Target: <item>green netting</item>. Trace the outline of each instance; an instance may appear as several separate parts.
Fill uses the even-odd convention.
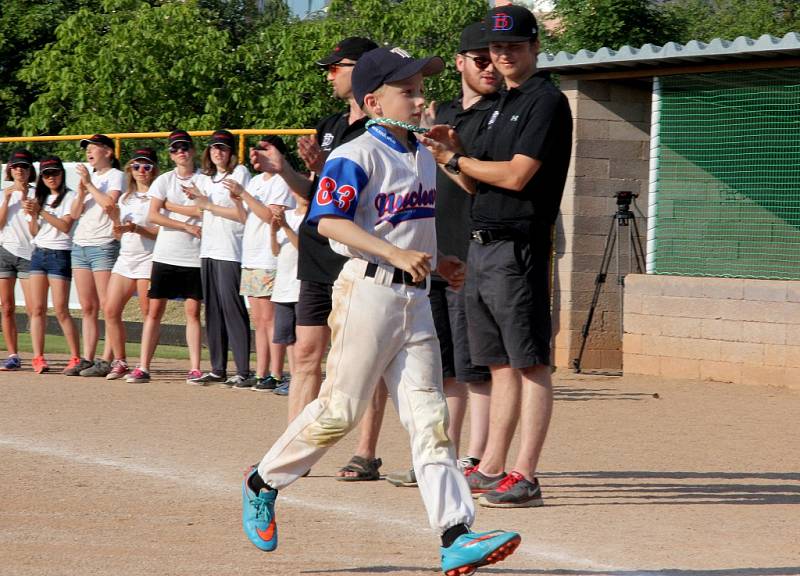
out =
[[[800,68],[663,77],[661,81],[661,102],[657,201],[655,215],[653,272],[659,274],[781,279],[800,279]]]

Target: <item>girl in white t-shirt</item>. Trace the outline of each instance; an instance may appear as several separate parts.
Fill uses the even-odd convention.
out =
[[[35,198],[24,205],[30,217],[29,228],[32,235],[34,248],[31,260],[30,283],[30,331],[34,356],[32,363],[35,372],[42,373],[49,371],[49,366],[44,356],[45,332],[48,304],[48,291],[51,292],[53,308],[69,349],[71,358],[65,370],[71,370],[80,363],[79,336],[69,310],[69,296],[72,276],[71,257],[73,219],[70,212],[75,193],[67,188],[65,170],[59,157],[49,156],[40,161],[40,176],[36,187]]]
[[[2,331],[9,357],[0,367],[0,370],[17,370],[21,368],[21,361],[18,355],[15,291],[16,282],[19,277],[28,311],[30,315],[29,271],[32,252],[31,235],[28,224],[30,217],[23,209],[23,203],[34,196],[34,188],[32,184],[36,179],[32,154],[27,150],[16,150],[11,153],[5,172],[5,179],[13,182],[3,190],[0,200],[0,234],[2,234],[2,244],[0,248],[0,303],[2,303]]]
[[[251,176],[245,167],[237,164],[237,159],[233,151],[235,144],[234,136],[228,130],[217,130],[212,136],[203,156],[203,172],[192,185],[183,187],[187,195],[203,213],[201,245],[201,273],[206,319],[206,329],[211,371],[192,382],[201,385],[218,383],[228,386],[237,386],[249,381],[250,326],[248,313],[244,300],[240,295],[242,244],[246,215],[241,198],[230,192],[225,181],[232,181],[245,188]],[[227,379],[227,360],[229,348],[233,353],[237,374]]]
[[[149,221],[160,228],[153,251],[150,280],[148,312],[143,325],[139,365],[128,375],[127,382],[140,383],[150,382],[150,365],[159,341],[161,323],[168,300],[180,300],[184,302],[186,343],[189,353],[190,368],[186,378],[189,384],[203,375],[200,371],[201,330],[200,315],[202,297],[200,259],[201,213],[195,204],[186,197],[182,186],[189,185],[199,174],[195,166],[195,150],[192,137],[184,130],[174,130],[169,137],[169,153],[175,169],[159,175],[149,188]]]
[[[269,249],[270,224],[274,217],[293,205],[291,191],[280,175],[264,172],[252,178],[246,189],[233,182],[226,183],[231,194],[242,198],[247,213],[242,250],[240,295],[248,297],[255,334],[256,364],[255,381],[242,382],[239,387],[251,387],[258,391],[271,391],[279,384],[282,374],[286,346],[273,344],[274,308],[271,298],[274,284],[277,261]],[[278,136],[265,138],[283,154],[287,153],[286,146]]]
[[[78,164],[76,170],[80,179],[77,196],[72,205],[71,216],[78,221],[73,234],[72,263],[75,284],[83,314],[82,318],[83,356],[78,366],[66,373],[71,376],[105,376],[111,371],[112,351],[106,336],[103,358],[94,360],[99,336],[98,312],[105,308],[108,285],[112,269],[119,253],[119,241],[114,237],[113,222],[109,214],[116,205],[125,187],[124,173],[119,168],[119,162],[115,156],[113,142],[108,136],[97,134],[88,139],[81,140],[81,146],[85,148],[87,161],[92,169],[91,174],[84,164]]]
[[[148,216],[150,200],[148,191],[158,172],[156,152],[152,148],[144,147],[134,151],[133,157],[126,165],[124,170],[127,176],[127,191],[110,213],[114,222],[114,234],[121,242],[119,255],[113,269],[107,290],[108,294],[104,311],[107,335],[114,359],[106,379],[113,380],[121,378],[129,372],[125,348],[126,336],[122,315],[125,306],[132,296],[137,292],[142,317],[147,317],[149,304],[148,292],[152,263],[152,255],[158,228],[149,223]]]
[[[299,298],[300,281],[297,277],[298,271],[298,229],[304,218],[308,208],[308,200],[297,194],[293,194],[297,207],[275,215],[271,225],[271,251],[277,258],[277,268],[272,298],[275,308],[273,343],[286,348],[291,375],[294,369],[294,345],[296,341],[295,327],[296,325],[295,306]],[[288,380],[284,380],[276,389],[275,394],[288,395]]]

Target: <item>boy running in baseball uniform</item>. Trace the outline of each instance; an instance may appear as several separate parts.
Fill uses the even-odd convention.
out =
[[[438,57],[414,59],[400,49],[377,48],[361,56],[353,72],[353,94],[371,118],[366,133],[334,150],[324,166],[308,217],[331,242],[333,249],[349,258],[333,287],[333,309],[329,321],[333,337],[327,363],[327,377],[316,400],[306,406],[260,462],[246,472],[242,490],[244,531],[252,543],[265,552],[277,548],[276,494],[299,478],[359,422],[382,376],[410,437],[414,468],[431,527],[441,534],[442,571],[449,576],[469,573],[481,566],[502,560],[516,549],[522,538],[515,532],[472,533],[469,528],[474,518],[473,502],[465,480],[457,468],[453,446],[446,433],[447,411],[442,388],[441,359],[427,293],[428,277],[436,259],[435,204],[436,165],[431,155],[414,137],[424,108],[423,77],[441,72],[445,63]]]

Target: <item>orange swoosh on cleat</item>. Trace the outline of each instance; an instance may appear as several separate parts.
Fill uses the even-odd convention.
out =
[[[490,539],[495,536],[497,535],[495,534],[488,534],[477,538],[470,540],[470,542],[464,545],[465,548],[471,546],[475,545],[482,541],[484,541]]]
[[[256,532],[259,537],[266,541],[270,541],[274,536],[275,528],[276,524],[274,518],[270,523],[265,532],[256,527]]]

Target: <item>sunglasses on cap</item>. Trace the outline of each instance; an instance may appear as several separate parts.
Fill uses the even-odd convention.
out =
[[[221,143],[214,143],[210,145],[211,150],[212,149],[225,150],[229,151],[232,149],[229,145]]]
[[[144,172],[148,173],[152,171],[154,167],[153,164],[147,163],[133,163],[131,166],[132,170],[137,171],[144,170]]]
[[[176,153],[180,151],[187,151],[191,149],[191,145],[186,142],[181,142],[173,144],[169,148],[169,153]]]
[[[473,61],[475,65],[479,70],[483,70],[493,63],[492,62],[491,59],[486,57],[480,56],[472,56],[468,54],[463,54],[461,55]]]

